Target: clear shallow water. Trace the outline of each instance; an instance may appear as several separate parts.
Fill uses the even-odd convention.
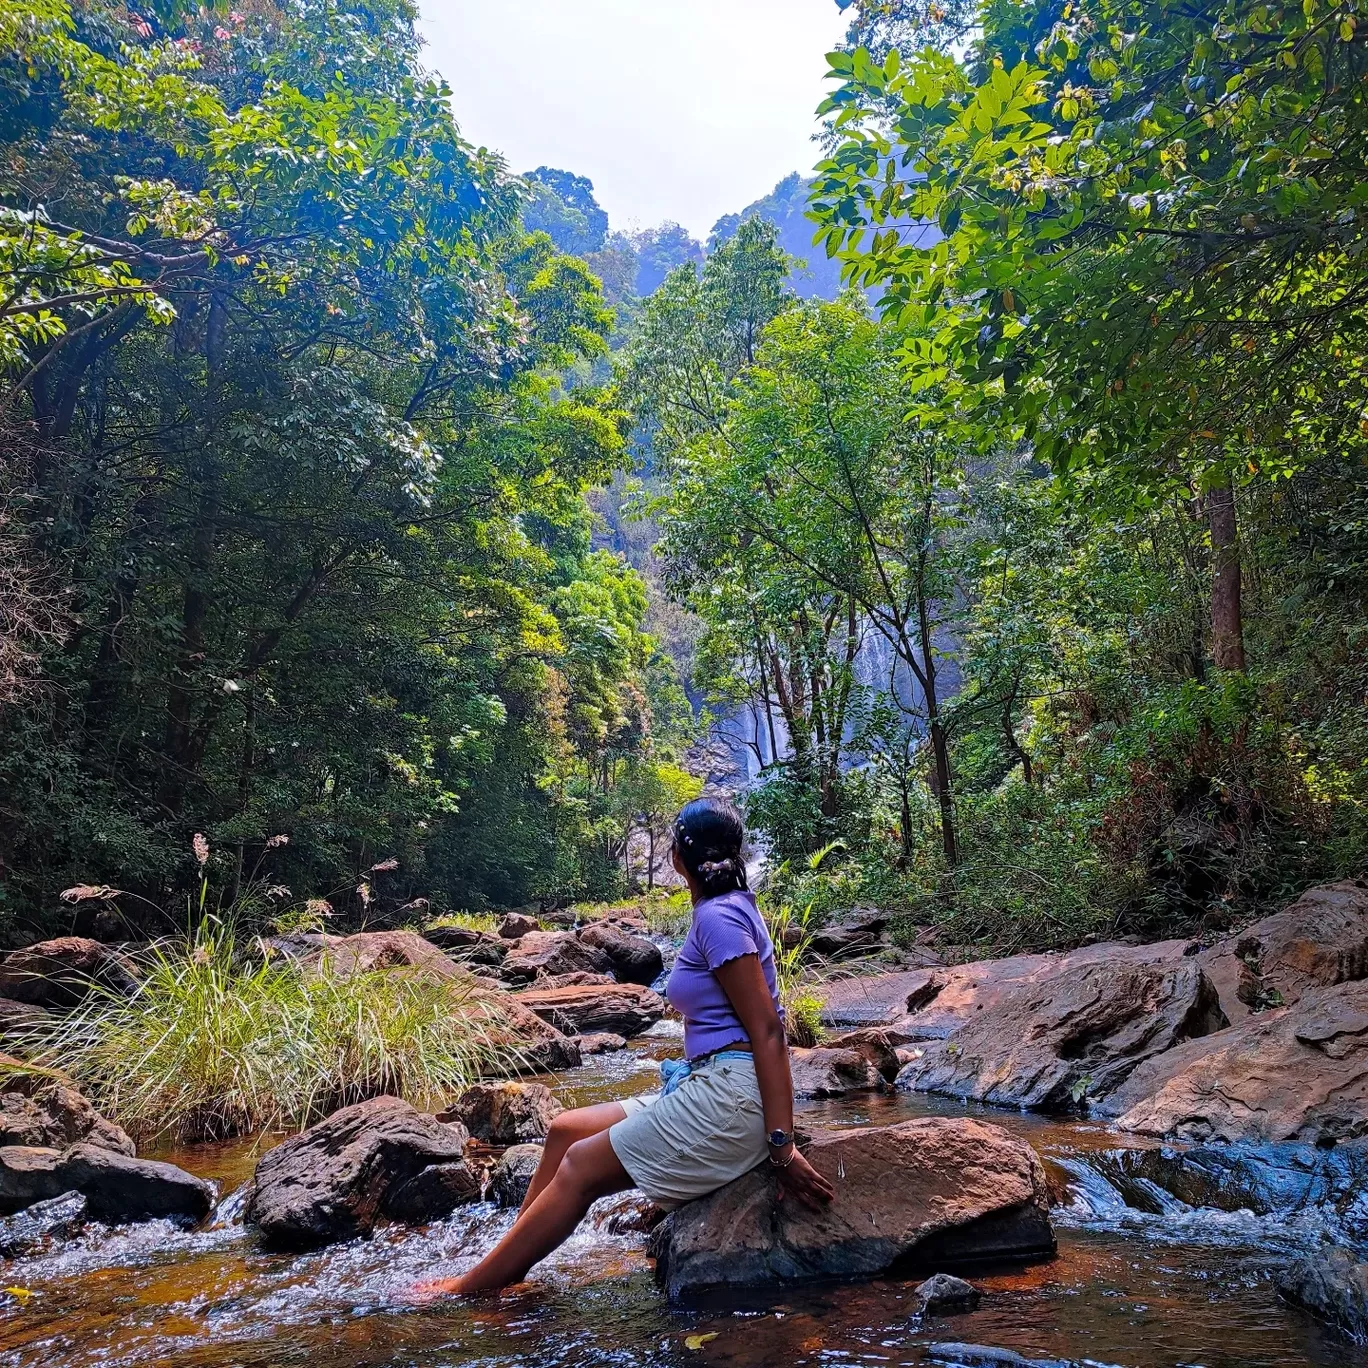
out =
[[[44,1365],[257,1368],[300,1364],[315,1368],[560,1368],[673,1368],[917,1364],[927,1343],[949,1339],[997,1345],[1032,1355],[1152,1368],[1368,1368],[1368,1352],[1337,1341],[1278,1300],[1269,1280],[1282,1261],[1323,1234],[1312,1222],[1285,1224],[1240,1214],[1179,1211],[1153,1217],[1119,1206],[1088,1179],[1087,1154],[1118,1144],[1108,1129],[903,1096],[812,1104],[801,1109],[800,1126],[885,1125],[912,1115],[974,1113],[1021,1133],[1044,1154],[1061,1196],[1057,1260],[975,1276],[984,1304],[973,1314],[921,1323],[912,1316],[912,1283],[890,1278],[861,1284],[782,1289],[692,1309],[671,1308],[656,1293],[639,1236],[612,1236],[589,1221],[518,1293],[494,1302],[413,1307],[405,1295],[414,1282],[467,1268],[504,1232],[512,1216],[479,1205],[423,1231],[398,1229],[301,1257],[264,1254],[234,1220],[230,1201],[210,1229],[186,1235],[160,1223],[94,1234],[50,1257],[8,1265],[2,1277],[34,1294],[26,1300],[0,1294],[0,1368]],[[679,1048],[667,1031],[565,1077],[560,1090],[568,1103],[585,1103],[652,1087],[656,1058]],[[233,1190],[249,1175],[260,1150],[239,1144],[186,1148],[167,1156]],[[686,1337],[716,1335],[691,1351]]]

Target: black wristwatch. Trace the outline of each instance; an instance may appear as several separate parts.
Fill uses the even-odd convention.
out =
[[[776,1129],[768,1134],[768,1144],[771,1149],[778,1150],[784,1148],[792,1142],[793,1138],[792,1134],[780,1129]]]

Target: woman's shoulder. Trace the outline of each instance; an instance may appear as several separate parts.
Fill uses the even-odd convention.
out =
[[[758,905],[754,894],[748,890],[738,889],[708,898],[697,904],[694,913],[694,921],[719,920],[752,924],[760,920]]]

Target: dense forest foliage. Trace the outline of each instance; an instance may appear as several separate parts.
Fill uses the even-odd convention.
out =
[[[58,920],[58,892],[74,884],[115,885],[159,904],[191,878],[190,836],[204,832],[239,894],[268,869],[275,912],[325,892],[338,911],[399,906],[419,893],[440,905],[473,906],[618,887],[622,844],[645,807],[640,791],[680,786],[671,758],[691,719],[673,668],[644,630],[644,585],[621,559],[593,549],[585,490],[621,463],[627,418],[599,389],[562,378],[604,356],[615,319],[597,277],[539,230],[531,188],[460,137],[445,89],[421,69],[409,6],[304,0],[201,12],[10,0],[0,6],[0,239],[3,436],[4,700],[0,718],[0,833],[6,918]]]
[[[0,0],[0,439],[0,860],[6,926],[99,925],[100,897],[63,908],[62,889],[116,887],[162,906],[195,881],[192,835],[207,834],[224,886],[256,915],[303,926],[326,911],[391,919],[624,891],[633,841],[654,838],[709,768],[691,749],[713,716],[740,720],[756,779],[746,798],[778,902],[815,917],[872,900],[955,941],[1021,947],[1231,925],[1261,903],[1368,861],[1368,378],[1365,374],[1368,24],[1350,4],[1215,3],[1179,11],[1138,0],[851,1],[849,41],[833,56],[821,167],[717,225],[706,250],[678,226],[615,233],[584,177],[545,166],[519,177],[459,135],[451,93],[421,68],[411,9],[399,0],[253,0],[234,9],[133,11],[105,0]]]

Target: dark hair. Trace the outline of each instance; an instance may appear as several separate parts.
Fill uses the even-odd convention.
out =
[[[685,867],[709,898],[747,887],[746,869],[742,853],[745,836],[743,820],[737,808],[727,800],[718,798],[701,798],[686,805],[675,820],[673,831],[674,845]]]

